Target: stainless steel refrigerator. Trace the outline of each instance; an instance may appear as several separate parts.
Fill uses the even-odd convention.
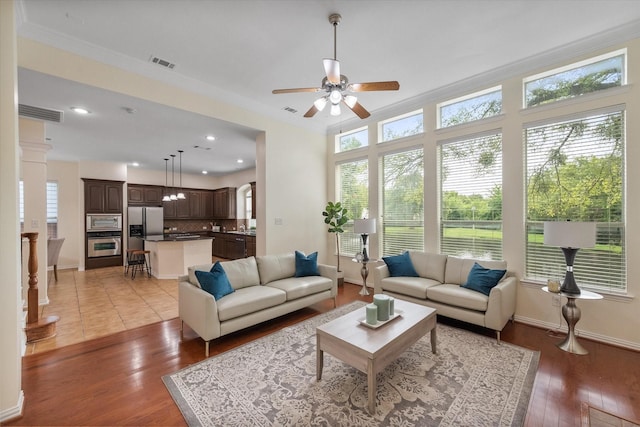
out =
[[[128,207],[128,249],[144,249],[143,240],[144,236],[163,235],[163,222],[164,216],[162,207]]]

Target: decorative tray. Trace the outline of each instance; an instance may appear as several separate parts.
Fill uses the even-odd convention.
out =
[[[370,324],[366,322],[366,317],[361,319],[360,320],[360,324],[367,327],[372,329],[376,329],[381,327],[386,324],[399,317],[401,317],[402,313],[402,311],[396,309],[394,315],[390,316],[389,320],[383,321],[379,321],[378,320],[376,324]]]

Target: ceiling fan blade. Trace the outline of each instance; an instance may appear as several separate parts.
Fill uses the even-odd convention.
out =
[[[315,105],[312,105],[312,106],[304,115],[305,118],[309,118],[314,116],[319,110],[318,109]]]
[[[277,89],[272,91],[273,94],[294,93],[303,92],[319,92],[323,90],[322,88],[291,88],[289,89]]]
[[[332,84],[340,84],[340,65],[339,61],[332,59],[323,59],[323,63],[328,82]]]
[[[357,102],[356,101],[352,108],[350,105],[343,101],[343,103],[349,107],[352,111],[362,119],[364,119],[370,116],[370,113],[359,103]]]
[[[348,86],[348,90],[355,92],[370,91],[399,90],[399,83],[396,81],[382,81],[380,82],[354,83]]]

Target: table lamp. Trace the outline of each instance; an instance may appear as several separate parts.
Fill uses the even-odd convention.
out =
[[[364,262],[369,260],[367,252],[368,242],[367,242],[369,234],[375,234],[376,230],[376,219],[354,219],[354,234],[360,234],[362,238],[362,243],[363,247],[362,252]]]
[[[569,294],[579,295],[581,292],[574,279],[573,268],[575,257],[579,248],[587,248],[595,246],[596,238],[596,222],[555,221],[553,222],[544,222],[544,244],[550,246],[556,246],[562,248],[565,257],[566,265],[566,272],[565,277],[560,289],[561,292]]]

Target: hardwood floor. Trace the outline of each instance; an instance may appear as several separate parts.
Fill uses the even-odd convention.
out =
[[[180,340],[180,320],[172,319],[47,351],[26,356],[23,360],[23,388],[25,396],[24,416],[3,425],[71,425],[75,426],[136,425],[182,426],[186,423],[162,382],[160,377],[204,359],[204,342],[185,325],[184,340]],[[509,323],[503,331],[502,340],[542,352],[525,426],[581,426],[581,401],[631,420],[640,420],[640,353],[582,339],[581,343],[591,352],[585,357],[562,352],[554,345],[562,338],[551,336],[544,330],[518,323]],[[260,325],[215,340],[211,345],[211,356],[215,355],[333,308],[332,302],[328,300]],[[359,297],[360,286],[346,284],[339,288],[338,306],[359,299],[370,301],[372,297]],[[491,332],[442,318],[446,323],[467,328],[488,336]]]

